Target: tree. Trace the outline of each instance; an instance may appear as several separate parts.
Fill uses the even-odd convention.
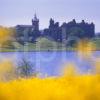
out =
[[[12,28],[0,27],[0,46],[3,48],[7,48],[14,49],[13,43],[15,31],[14,28]]]
[[[17,70],[19,76],[24,78],[27,77],[25,78],[32,76],[36,76],[36,70],[34,66],[28,61],[24,58],[23,58],[21,62],[19,64]]]

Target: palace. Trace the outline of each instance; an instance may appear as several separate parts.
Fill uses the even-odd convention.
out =
[[[17,24],[16,29],[22,29],[23,30],[28,29],[35,30],[39,31],[39,20],[36,15],[35,13],[34,18],[33,20],[32,18],[32,25],[18,25]]]
[[[74,19],[71,21],[67,23],[65,21],[60,27],[59,22],[55,22],[54,19],[51,18],[49,23],[49,27],[48,28],[41,31],[40,32],[39,25],[39,20],[36,15],[35,13],[33,20],[32,18],[32,24],[30,25],[18,25],[14,28],[16,28],[16,34],[17,32],[16,36],[18,37],[17,40],[20,41],[34,42],[38,37],[43,36],[49,37],[56,41],[57,41],[61,42],[63,38],[62,37],[67,40],[68,38],[73,36],[76,37],[81,38],[79,39],[84,38],[90,38],[94,37],[95,33],[95,27],[94,23],[90,23],[90,24],[86,22],[83,19],[82,22],[78,23],[77,23],[75,19]]]
[[[22,42],[32,42],[33,41],[34,42],[36,38],[40,36],[39,25],[39,20],[36,15],[35,13],[33,20],[32,18],[32,24],[30,25],[18,25],[15,27],[16,31],[17,41]]]
[[[71,21],[67,23],[65,22],[60,26],[59,27],[59,22],[55,22],[51,17],[49,24],[50,23],[48,28],[46,29],[44,29],[44,34],[51,37],[55,40],[58,41],[62,41],[63,37],[66,39],[68,39],[70,37],[75,36],[73,37],[84,38],[90,38],[94,37],[95,33],[95,27],[94,23],[90,23],[90,24],[86,22],[85,22],[83,19],[81,23],[77,23],[75,19],[74,19]]]

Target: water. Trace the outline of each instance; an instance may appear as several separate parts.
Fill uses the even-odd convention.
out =
[[[65,65],[67,66],[70,63],[74,63],[76,65],[76,69],[81,73],[87,73],[89,70],[94,68],[93,62],[96,58],[100,58],[100,51],[93,52],[93,54],[91,58],[92,59],[83,59],[79,58],[77,53],[75,52],[69,52],[63,51],[65,52],[12,52],[0,53],[0,61],[2,61],[4,59],[9,59],[13,60],[14,64],[17,65],[21,62],[23,58],[27,59],[27,61],[28,61],[33,65],[31,66],[35,67],[37,72],[41,73],[41,77],[42,76],[44,77],[45,75],[52,76],[60,75],[60,72]]]

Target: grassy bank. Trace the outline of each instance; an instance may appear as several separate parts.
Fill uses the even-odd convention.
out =
[[[0,49],[0,52],[18,52],[16,51],[21,52],[25,52],[40,51],[75,51],[76,49],[76,47],[67,46],[64,44],[57,42],[49,40],[45,38],[39,38],[36,43],[27,43],[24,45],[21,44],[17,42],[14,42],[12,43],[14,48],[12,48],[8,46],[9,47],[4,47]],[[93,38],[95,39],[91,39],[90,42],[93,43],[94,47],[92,48],[95,48],[96,51],[100,51],[100,38]]]

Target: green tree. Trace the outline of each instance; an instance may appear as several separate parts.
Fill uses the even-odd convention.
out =
[[[19,64],[17,70],[19,76],[25,78],[26,77],[27,78],[32,76],[36,76],[36,70],[34,66],[28,61],[24,58],[23,58],[21,62]]]

